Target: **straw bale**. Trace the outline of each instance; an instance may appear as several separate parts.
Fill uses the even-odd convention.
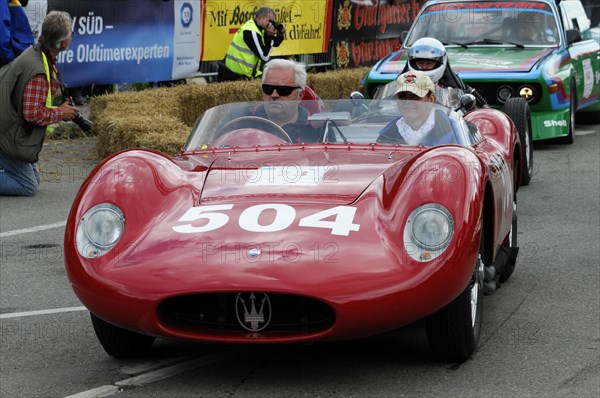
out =
[[[351,92],[359,89],[360,82],[363,76],[371,68],[366,68],[346,69],[341,69],[308,75],[308,80],[307,84],[323,99],[336,99],[349,98]]]
[[[151,148],[172,155],[178,153],[184,144],[189,134],[190,128],[175,117],[164,115],[156,115],[152,117],[131,115],[114,115],[110,118],[103,119],[104,124],[98,128],[97,152],[102,158],[119,151],[130,148]]]
[[[215,106],[222,104],[236,102],[257,101],[262,100],[261,84],[260,80],[256,79],[257,80],[213,83],[205,85],[189,85],[188,89],[179,93],[179,108],[181,111],[179,115],[182,121],[189,126],[193,126],[198,116],[199,116],[207,110]]]

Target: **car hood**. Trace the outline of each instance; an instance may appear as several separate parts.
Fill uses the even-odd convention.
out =
[[[260,201],[276,199],[279,203],[318,203],[347,204],[352,202],[380,175],[394,163],[413,153],[400,151],[391,161],[386,151],[364,152],[364,148],[341,151],[305,151],[297,157],[293,152],[280,152],[264,153],[259,156],[255,153],[229,155],[225,154],[216,157],[210,167],[202,191],[200,201],[203,204],[222,201]]]
[[[550,54],[552,50],[547,48],[522,49],[514,48],[471,48],[467,49],[459,48],[449,48],[448,53],[452,67],[456,72],[467,71],[517,72],[529,72],[544,58]]]
[[[456,72],[479,72],[483,71],[496,72],[529,72],[543,59],[551,54],[553,49],[549,48],[528,48],[524,49],[518,48],[496,47],[482,47],[460,48],[448,47],[447,51],[452,68]],[[401,50],[390,54],[382,63],[380,72],[399,74],[403,69],[406,62],[405,50]]]

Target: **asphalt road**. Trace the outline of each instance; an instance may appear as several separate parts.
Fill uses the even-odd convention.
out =
[[[115,394],[120,397],[176,397],[335,396],[588,397],[600,396],[600,274],[600,187],[600,125],[578,126],[574,145],[536,145],[534,153],[535,170],[531,185],[519,191],[519,243],[521,249],[516,270],[509,282],[484,302],[484,333],[474,358],[462,364],[439,363],[430,354],[422,324],[369,339],[342,343],[293,346],[239,347],[158,340],[150,356],[135,360],[116,360],[106,355],[97,341],[88,316],[68,285],[62,258],[62,236],[70,205],[82,181],[97,162],[90,152],[94,140],[83,139],[49,143],[42,153],[41,165],[44,182],[38,194],[31,198],[0,198],[0,397],[98,397]]]

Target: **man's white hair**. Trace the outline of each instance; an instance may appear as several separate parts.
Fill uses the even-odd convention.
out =
[[[286,69],[293,68],[295,73],[295,79],[296,83],[301,89],[305,88],[307,80],[307,73],[306,68],[304,64],[290,59],[281,59],[277,58],[269,61],[265,65],[262,76],[263,76],[263,83],[266,76],[270,70],[277,69]]]

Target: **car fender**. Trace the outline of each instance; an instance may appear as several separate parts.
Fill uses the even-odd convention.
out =
[[[82,271],[76,275],[68,276],[71,281],[81,278],[88,278],[89,273],[94,274],[93,266],[99,259],[85,259],[78,253],[76,238],[77,225],[86,212],[95,205],[106,202],[114,204],[122,210],[127,227],[117,244],[106,254],[102,257],[101,262],[116,261],[129,253],[144,236],[151,227],[164,217],[165,209],[185,208],[197,203],[206,173],[200,167],[192,172],[182,170],[180,166],[159,151],[145,150],[128,150],[113,155],[102,162],[93,170],[82,185],[74,201],[68,219],[64,237],[65,249],[65,263],[70,264],[81,263],[86,270],[71,266],[66,267],[69,272]]]

